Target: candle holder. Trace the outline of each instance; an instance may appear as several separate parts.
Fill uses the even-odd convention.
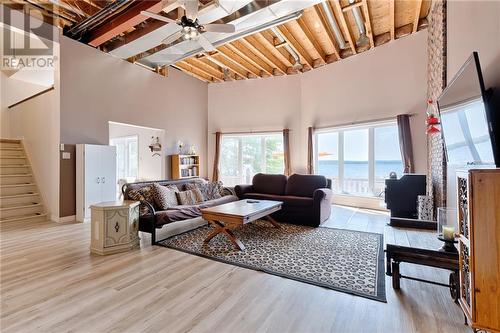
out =
[[[437,238],[445,243],[443,245],[438,251],[456,253],[458,252],[454,244],[458,242],[456,238],[457,224],[457,213],[456,209],[447,207],[439,207],[437,210],[437,223],[438,227],[437,232],[438,233]]]

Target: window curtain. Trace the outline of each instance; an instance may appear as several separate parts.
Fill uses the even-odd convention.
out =
[[[307,170],[309,174],[314,174],[314,151],[313,142],[314,128],[309,126],[308,131],[308,153],[307,159],[308,157],[307,164]]]
[[[397,122],[399,137],[399,142],[402,159],[404,167],[404,173],[414,173],[414,164],[412,144],[410,124],[410,118],[409,114],[397,115]]]
[[[283,132],[283,137],[284,157],[284,173],[286,176],[290,176],[291,172],[290,150],[290,146],[289,135],[290,129],[284,129]]]
[[[215,135],[215,146],[214,163],[212,181],[217,182],[215,181],[219,181],[219,167],[220,155],[221,137],[222,133],[220,132],[216,132]]]

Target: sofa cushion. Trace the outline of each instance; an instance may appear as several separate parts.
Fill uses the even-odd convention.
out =
[[[253,178],[252,185],[253,183],[253,192],[267,194],[283,195],[285,193],[285,189],[287,182],[287,178],[285,175],[275,174],[267,174],[257,173]]]
[[[222,186],[222,182],[217,182],[195,183],[189,183],[185,185],[186,190],[199,189],[203,197],[204,201],[216,199],[221,198]]]
[[[152,187],[152,190],[155,204],[159,210],[166,210],[168,207],[179,204],[175,193],[179,191],[175,185],[169,185],[165,186],[154,183]]]
[[[227,195],[219,198],[206,201],[200,204],[200,208],[205,208],[212,207],[236,201],[238,201],[238,197],[237,197],[233,195]]]
[[[201,209],[220,205],[238,200],[237,196],[228,195],[220,198],[203,202],[198,204],[192,205],[180,205],[172,206],[167,210],[157,211],[155,215],[156,224],[159,226],[170,223],[194,218],[201,216]]]
[[[279,201],[283,202],[284,207],[294,206],[301,207],[308,207],[313,205],[313,198],[302,197],[296,196],[285,196],[273,195],[257,193],[246,193],[243,197],[249,199],[264,200],[268,200]]]
[[[154,206],[155,205],[153,191],[151,186],[145,186],[145,187],[134,189],[129,191],[128,194],[128,198],[129,200],[140,201],[146,201],[153,205]],[[149,214],[149,210],[146,205],[142,204],[140,206],[140,216],[144,216],[148,214]]]
[[[155,213],[155,219],[156,225],[162,225],[167,224],[173,222],[194,218],[201,216],[201,212],[199,206],[195,205],[185,205],[183,206],[175,206],[175,209],[162,210]]]
[[[292,174],[288,179],[286,186],[286,195],[296,196],[303,197],[313,197],[314,190],[321,188],[327,188],[327,180],[324,176],[318,175],[306,175]]]
[[[197,188],[196,188],[189,190],[180,192],[176,192],[178,202],[182,205],[192,205],[197,204],[201,202],[203,202],[203,197],[201,191]]]

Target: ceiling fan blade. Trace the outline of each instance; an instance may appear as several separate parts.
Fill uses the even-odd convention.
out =
[[[197,19],[198,15],[198,0],[185,0],[184,3],[185,11],[185,15],[189,20],[194,21]]]
[[[202,47],[205,51],[209,52],[216,51],[216,49],[212,43],[205,37],[201,34],[198,37],[198,42]]]
[[[171,23],[177,23],[176,20],[174,20],[158,14],[146,11],[141,11],[141,15],[142,15],[159,20],[164,22]]]
[[[230,24],[207,24],[203,26],[205,30],[206,31],[210,32],[227,33],[232,33],[236,32],[236,28],[234,25]]]
[[[182,30],[179,30],[168,36],[163,40],[162,39],[162,44],[168,45],[172,43],[178,39],[183,36],[183,34]]]

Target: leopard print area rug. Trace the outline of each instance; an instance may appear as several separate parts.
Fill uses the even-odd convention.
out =
[[[275,228],[266,220],[258,220],[235,229],[234,233],[243,243],[246,249],[242,251],[236,250],[224,234],[219,234],[206,245],[203,241],[213,229],[208,225],[170,238],[161,242],[160,245],[226,263],[264,272],[275,275],[379,301],[386,302],[383,247],[383,235],[379,234],[323,227],[315,228],[281,223],[281,228]]]

